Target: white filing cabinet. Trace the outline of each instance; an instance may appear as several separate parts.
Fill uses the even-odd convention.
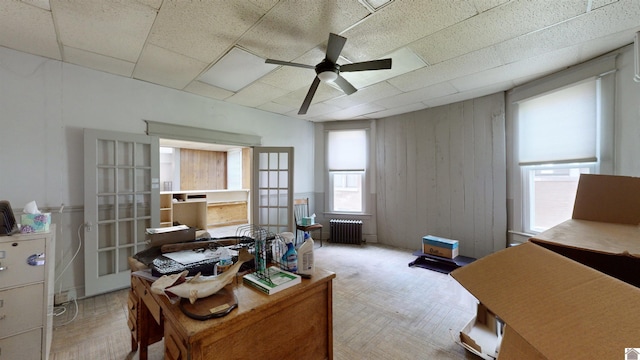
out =
[[[55,225],[51,224],[49,233],[17,234],[10,236],[0,236],[0,360],[27,359],[48,359],[52,336],[52,326],[53,298]],[[44,254],[44,264],[41,257],[37,256]]]

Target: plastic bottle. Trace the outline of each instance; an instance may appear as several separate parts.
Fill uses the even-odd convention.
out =
[[[314,246],[314,241],[309,234],[305,232],[304,236],[305,240],[298,249],[298,274],[305,277],[311,277],[314,273],[315,269],[314,264],[314,256],[313,252]]]
[[[297,272],[297,267],[298,263],[297,252],[295,249],[293,242],[286,242],[287,247],[287,251],[285,253],[282,258],[282,262],[286,270],[290,272]]]

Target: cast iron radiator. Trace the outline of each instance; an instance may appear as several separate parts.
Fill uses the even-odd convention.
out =
[[[330,241],[333,243],[339,243],[356,244],[360,245],[362,241],[362,226],[363,222],[359,220],[331,219],[329,223],[330,223]]]

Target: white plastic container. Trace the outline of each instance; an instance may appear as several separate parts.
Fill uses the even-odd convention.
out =
[[[305,277],[310,277],[315,273],[314,256],[313,252],[314,248],[314,241],[308,233],[305,233],[305,240],[303,244],[298,248],[298,274]]]

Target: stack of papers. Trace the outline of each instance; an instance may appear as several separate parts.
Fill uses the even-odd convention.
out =
[[[267,268],[265,276],[270,280],[259,276],[255,273],[247,274],[243,276],[243,280],[244,284],[251,286],[269,295],[273,294],[301,283],[301,276],[280,269],[277,267],[274,266]]]

